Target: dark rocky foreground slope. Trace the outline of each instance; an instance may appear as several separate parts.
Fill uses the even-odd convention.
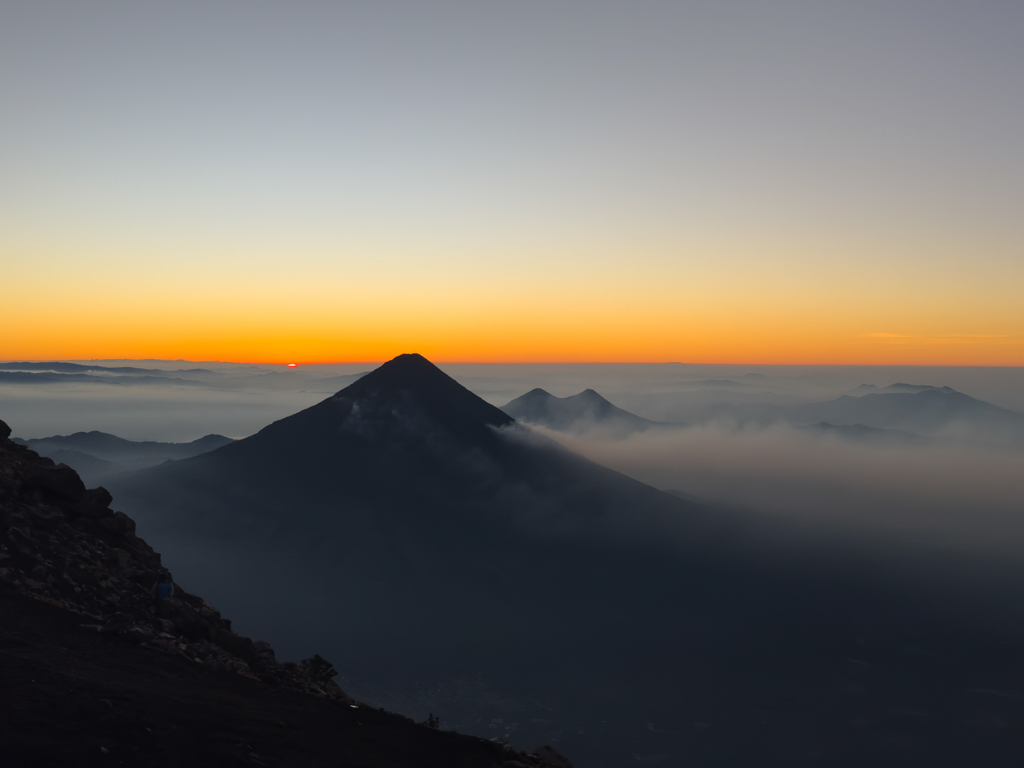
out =
[[[152,587],[165,571],[159,555],[135,533],[134,520],[110,509],[111,495],[102,488],[87,490],[75,472],[9,440],[10,429],[0,421],[0,741],[4,766],[125,765],[154,766],[305,765],[384,766],[568,766],[568,761],[546,747],[533,754],[516,753],[501,744],[430,728],[350,699],[331,679],[337,673],[318,655],[299,663],[278,663],[270,646],[236,634],[210,603],[179,588],[156,609]]]

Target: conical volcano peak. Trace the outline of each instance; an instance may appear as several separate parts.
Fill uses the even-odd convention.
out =
[[[358,404],[363,414],[373,411],[379,414],[387,413],[399,417],[407,417],[414,413],[451,428],[457,425],[460,429],[475,425],[501,426],[512,422],[511,418],[467,389],[423,356],[415,353],[398,355],[336,394],[331,400]]]
[[[415,353],[404,353],[386,362],[356,382],[365,382],[371,384],[373,388],[378,390],[416,388],[435,386],[461,386],[422,355]],[[353,389],[351,385],[342,392]]]
[[[410,390],[425,393],[432,391],[439,393],[446,391],[453,396],[476,399],[478,398],[422,355],[415,353],[406,353],[395,357],[361,378],[337,394],[351,396],[356,393],[400,391]]]
[[[322,453],[339,440],[354,438],[396,444],[419,440],[452,441],[473,445],[494,439],[493,428],[512,424],[514,420],[470,391],[420,354],[402,354],[385,363],[322,402],[268,426],[255,435],[240,442],[265,444],[275,451],[282,445],[316,445]]]
[[[440,372],[440,369],[423,356],[417,353],[403,353],[393,358],[382,365],[377,371],[392,370],[396,370],[409,372],[418,370],[423,371],[429,370]]]

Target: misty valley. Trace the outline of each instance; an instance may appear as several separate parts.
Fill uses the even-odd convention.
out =
[[[1016,766],[1024,744],[1024,399],[1020,369],[653,365],[437,365],[410,353],[381,365],[269,366],[156,361],[0,362],[0,414],[12,434],[2,436],[0,578],[9,592],[88,619],[108,645],[75,645],[102,660],[113,647],[134,665],[161,649],[235,685],[284,686],[297,730],[317,720],[306,699],[331,701],[353,719],[347,759],[362,766],[360,729],[374,717],[378,742],[447,754],[437,765],[626,766]],[[163,618],[147,602],[165,567],[174,595]],[[196,677],[196,709],[223,717]],[[92,582],[124,585],[119,598],[83,590]],[[420,764],[398,751],[379,764]],[[92,576],[77,575],[88,549]]]

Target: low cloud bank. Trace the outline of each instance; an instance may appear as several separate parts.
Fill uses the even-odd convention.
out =
[[[622,440],[602,440],[536,430],[592,460],[663,490],[673,489],[711,503],[745,508],[769,516],[784,517],[854,532],[886,535],[949,549],[979,549],[1011,557],[1024,551],[1024,453],[975,446],[940,443],[910,446],[859,443],[781,425],[763,429],[733,429],[719,425],[641,433]]]

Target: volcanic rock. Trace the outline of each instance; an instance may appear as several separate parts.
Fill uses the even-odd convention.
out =
[[[65,464],[50,466],[40,463],[26,480],[27,486],[42,493],[45,498],[56,503],[75,503],[81,500],[86,491],[85,486],[76,472]]]
[[[75,508],[75,511],[82,516],[92,518],[99,518],[106,517],[114,513],[108,508],[113,499],[110,493],[103,487],[98,488],[85,491]]]

